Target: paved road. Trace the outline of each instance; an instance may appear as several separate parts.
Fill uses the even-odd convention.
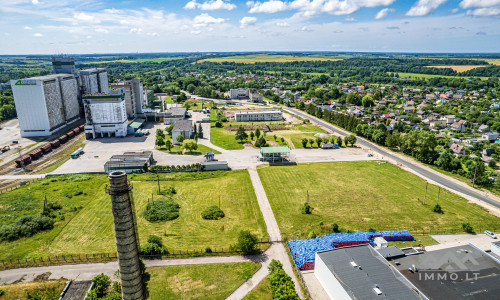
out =
[[[385,157],[389,158],[398,163],[431,180],[447,188],[474,198],[489,204],[497,208],[500,208],[500,202],[486,196],[474,189],[455,182],[449,179],[444,175],[437,174],[406,160],[400,158],[389,151],[374,145],[361,137],[357,137],[357,143],[362,146],[370,149]],[[296,114],[313,122],[317,123],[326,128],[344,136],[349,135],[347,131],[342,130],[326,122],[311,116],[304,112],[284,107],[283,109]]]

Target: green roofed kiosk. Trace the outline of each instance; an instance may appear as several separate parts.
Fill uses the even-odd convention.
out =
[[[278,161],[289,161],[290,157],[290,151],[289,147],[285,146],[281,146],[277,147],[264,147],[260,148],[260,151],[259,160],[264,161],[269,161],[273,162]]]

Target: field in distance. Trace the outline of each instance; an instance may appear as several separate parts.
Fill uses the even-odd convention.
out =
[[[343,58],[328,56],[322,56],[318,55],[304,56],[282,55],[258,54],[254,55],[230,56],[204,59],[197,62],[205,62],[205,61],[218,63],[223,62],[231,62],[247,64],[271,62],[284,62],[307,61],[337,61]]]
[[[139,236],[141,245],[145,244],[148,236],[152,234],[162,237],[164,243],[169,251],[201,250],[208,246],[213,250],[224,248],[226,252],[231,244],[235,244],[240,230],[249,230],[262,238],[267,238],[266,229],[247,170],[190,173],[159,173],[161,189],[164,191],[171,186],[178,192],[170,197],[180,205],[179,217],[175,220],[151,223],[144,218],[143,213],[152,196],[155,200],[170,198],[168,196],[158,195],[157,190],[156,174],[133,174],[128,177],[133,185],[133,195],[136,211]],[[41,214],[45,194],[49,203],[55,202],[63,205],[64,218],[57,219],[54,229],[9,242],[0,242],[0,259],[16,259],[72,254],[111,253],[116,251],[110,197],[104,191],[107,175],[73,175],[52,177],[34,182],[12,191],[0,194],[0,224],[11,224],[21,216]],[[226,216],[220,220],[204,220],[201,216],[201,212],[211,205],[217,205],[220,197],[221,207]]]
[[[378,230],[407,230],[411,231],[436,230],[453,233],[461,230],[462,223],[469,223],[477,230],[499,230],[500,219],[478,205],[470,203],[465,199],[444,189],[439,190],[437,186],[429,184],[425,204],[423,204],[426,188],[426,182],[417,176],[388,163],[376,162],[344,162],[301,164],[294,166],[276,166],[259,168],[258,171],[280,228],[283,235],[292,238],[305,238],[313,230],[316,234],[330,232],[330,224],[337,223],[343,230],[366,231],[370,228]],[[312,214],[302,214],[301,209],[307,199],[309,193],[309,203],[314,209]],[[443,214],[432,212],[439,194],[439,202],[444,212]]]
[[[455,71],[459,73],[467,71],[472,69],[489,66],[487,65],[444,65],[440,65],[438,66],[428,66],[426,67],[433,68],[450,68]]]

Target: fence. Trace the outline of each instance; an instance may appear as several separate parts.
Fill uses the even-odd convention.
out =
[[[21,181],[18,182],[20,183],[11,182],[13,183],[7,183],[0,185],[0,194],[3,193],[11,191],[30,183],[44,179],[45,178],[35,178],[33,179],[16,179]]]
[[[71,263],[84,263],[95,262],[112,261],[117,259],[117,253],[100,253],[96,254],[64,255],[58,255],[45,257],[33,258],[0,260],[0,269],[6,269],[24,267],[31,267]],[[234,250],[227,248],[215,248],[208,252],[204,249],[196,250],[183,250],[173,251],[167,254],[149,255],[140,255],[141,258],[146,259],[159,259],[181,257],[206,256],[233,255],[241,254],[243,251]]]

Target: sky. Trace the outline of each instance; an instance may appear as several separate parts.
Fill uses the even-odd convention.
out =
[[[250,1],[228,0],[165,0],[161,1],[145,0],[0,0],[0,54],[62,54],[173,52],[289,51],[379,52],[500,53],[500,0],[262,0]]]

